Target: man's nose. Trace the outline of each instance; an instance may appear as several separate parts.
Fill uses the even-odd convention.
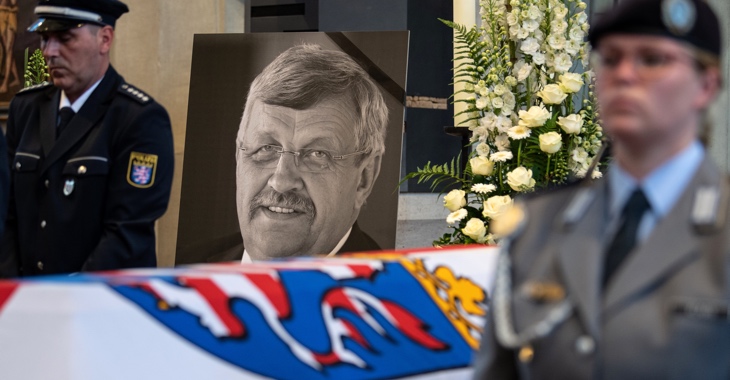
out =
[[[53,38],[49,38],[42,43],[42,53],[44,57],[45,57],[47,61],[50,57],[54,57],[58,55],[59,43],[57,39]]]
[[[633,82],[639,78],[638,66],[636,60],[632,57],[624,56],[626,57],[622,57],[613,70],[613,75],[617,80],[629,82]]]
[[[303,183],[300,172],[296,165],[296,157],[291,154],[283,153],[280,157],[275,171],[268,181],[268,184],[271,188],[280,193],[285,193],[291,191],[295,191],[303,189]]]

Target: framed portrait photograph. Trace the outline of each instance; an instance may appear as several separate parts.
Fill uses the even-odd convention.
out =
[[[220,34],[196,35],[194,40],[176,256],[176,264],[245,260],[248,255],[253,260],[283,257],[321,255],[394,248],[396,230],[408,47],[408,31],[391,32],[331,32]]]

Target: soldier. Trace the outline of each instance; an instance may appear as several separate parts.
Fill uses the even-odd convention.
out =
[[[0,275],[7,276],[64,273],[156,265],[154,223],[167,209],[173,172],[173,144],[169,117],[165,110],[148,95],[126,82],[110,64],[109,53],[113,42],[115,21],[129,8],[118,0],[42,0],[34,10],[39,19],[27,29],[40,34],[42,50],[50,71],[51,83],[29,88],[18,93],[11,102],[7,128],[8,150],[11,168],[11,200],[0,259]]]
[[[512,209],[512,224],[517,227],[503,247],[488,325],[475,366],[477,379],[730,379],[730,223],[728,216],[730,185],[698,139],[705,112],[717,95],[721,83],[720,64],[721,46],[719,20],[703,0],[626,0],[599,20],[588,33],[595,55],[598,100],[605,131],[612,140],[613,161],[604,179],[577,184],[526,200],[522,208]]]

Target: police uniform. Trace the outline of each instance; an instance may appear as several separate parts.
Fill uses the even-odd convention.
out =
[[[730,217],[730,184],[710,158],[701,153],[694,170],[689,172],[686,185],[668,212],[656,225],[646,239],[631,252],[605,286],[602,282],[606,250],[617,226],[610,222],[612,172],[602,179],[570,186],[527,199],[513,211],[515,231],[504,243],[498,266],[487,325],[480,350],[474,364],[476,379],[730,379]],[[674,34],[663,26],[668,18],[652,18],[655,14],[672,13],[671,5],[692,6],[698,25],[716,32],[692,32],[690,37],[705,36],[701,43],[716,46],[709,51],[719,54],[717,20],[706,5],[694,0],[640,0],[624,2],[592,30],[592,39],[604,33]],[[675,9],[675,16],[688,16]],[[680,40],[699,45],[680,36]]]
[[[0,274],[7,276],[47,274],[135,267],[156,266],[154,222],[165,212],[168,204],[173,173],[174,155],[170,121],[167,112],[147,94],[127,83],[110,65],[101,81],[61,134],[55,137],[61,90],[47,83],[21,91],[11,101],[7,128],[8,150],[12,175],[11,203],[0,260]],[[46,11],[57,11],[56,1],[44,1]],[[120,2],[106,0],[93,2],[99,4]],[[59,26],[46,21],[46,27]],[[44,26],[40,19],[36,25]]]

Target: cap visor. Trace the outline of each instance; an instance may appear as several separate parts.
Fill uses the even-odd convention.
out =
[[[44,18],[40,18],[31,25],[26,31],[39,33],[44,32],[51,32],[62,31],[78,27],[84,24],[84,22],[78,20],[60,19]]]

